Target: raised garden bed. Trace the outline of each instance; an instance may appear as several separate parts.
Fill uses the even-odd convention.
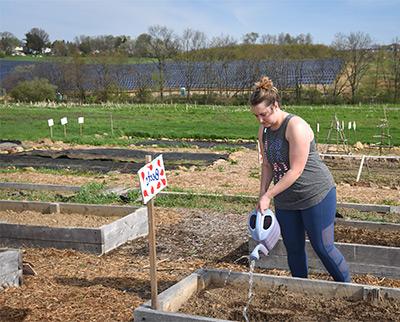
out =
[[[395,288],[373,287],[365,285],[351,284],[266,275],[262,274],[253,274],[253,297],[248,309],[248,316],[250,321],[316,320],[333,320],[340,319],[356,321],[371,320],[389,321],[398,319],[398,305],[400,298],[400,289]],[[198,270],[160,294],[158,298],[160,307],[156,310],[151,308],[151,303],[147,302],[135,310],[134,315],[135,321],[218,321],[243,320],[242,313],[246,305],[249,286],[249,273],[245,273],[216,270]]]
[[[22,258],[21,254],[19,250],[15,249],[0,248],[0,291],[8,287],[15,286],[20,286],[22,283]]]
[[[148,230],[147,219],[147,209],[143,207],[107,206],[80,204],[13,201],[0,201],[0,212],[15,212],[21,215],[14,218],[13,222],[21,220],[17,223],[1,222],[0,214],[0,244],[9,247],[21,247],[25,246],[42,247],[52,247],[61,249],[68,248],[102,255],[130,240],[146,235]],[[28,216],[33,213],[32,218],[25,219],[28,224],[22,222],[20,217]],[[32,220],[37,217],[43,214],[43,218]]]
[[[349,265],[351,274],[371,274],[376,276],[400,279],[400,224],[377,223],[345,220],[338,220],[339,225],[335,238],[341,242],[335,242],[336,247],[342,252]],[[256,263],[256,267],[263,268],[288,269],[286,249],[281,239],[267,257],[263,256]],[[307,239],[306,244],[306,249],[308,256],[308,262],[310,271],[317,272],[326,272],[325,268],[313,250],[309,241]],[[250,251],[254,249],[256,244],[250,237],[249,244]],[[390,235],[390,246],[380,246],[388,243],[384,235]],[[359,240],[358,243],[350,243],[345,239],[352,240]]]

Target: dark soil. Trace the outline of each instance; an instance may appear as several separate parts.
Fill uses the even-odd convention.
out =
[[[147,151],[123,149],[90,149],[74,150],[70,150],[57,151],[49,150],[36,150],[12,154],[0,155],[0,167],[14,166],[17,167],[35,167],[57,169],[63,169],[68,168],[74,170],[84,170],[105,173],[111,171],[118,171],[122,173],[133,173],[138,171],[144,165],[145,155],[152,155],[153,158],[161,154]],[[165,165],[169,170],[176,169],[180,166],[190,167],[191,166],[207,166],[219,159],[228,159],[229,154],[205,153],[190,153],[162,152]]]

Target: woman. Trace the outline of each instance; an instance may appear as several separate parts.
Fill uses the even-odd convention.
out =
[[[274,198],[275,212],[281,228],[282,238],[288,254],[288,263],[292,276],[306,278],[308,274],[307,256],[305,250],[305,231],[313,248],[335,281],[346,282],[351,282],[348,266],[342,254],[334,245],[334,222],[336,210],[336,190],[333,178],[327,167],[322,161],[317,152],[312,129],[302,118],[285,112],[281,109],[278,91],[268,77],[263,77],[255,85],[254,91],[250,98],[251,109],[260,124],[258,137],[262,151],[263,159],[260,190],[260,196],[257,208],[263,211],[269,208],[271,200]],[[269,187],[273,179],[274,185]]]

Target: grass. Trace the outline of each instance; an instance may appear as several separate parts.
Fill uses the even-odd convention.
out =
[[[63,104],[54,106],[21,104],[2,104],[0,108],[0,135],[1,139],[26,140],[37,140],[50,137],[50,132],[46,121],[52,117],[55,124],[53,128],[53,139],[73,143],[97,145],[109,144],[120,145],[128,145],[142,138],[201,139],[220,139],[233,140],[242,139],[251,140],[256,139],[258,125],[247,106],[238,107],[228,106],[211,106],[167,104],[142,104],[138,105],[126,104],[113,104],[77,106]],[[378,140],[372,136],[378,134],[378,126],[383,114],[383,105],[366,105],[362,106],[292,106],[285,109],[289,112],[296,114],[304,118],[315,130],[317,121],[320,125],[320,133],[316,133],[317,140],[321,143],[325,143],[334,113],[345,123],[356,121],[357,130],[349,134],[349,142],[374,143]],[[392,144],[400,146],[400,117],[399,108],[387,111],[392,138]],[[79,127],[77,120],[79,116],[85,116],[85,121],[82,138],[79,134]],[[67,134],[65,138],[63,126],[59,123],[62,117],[68,117]],[[111,117],[113,125],[111,129]]]

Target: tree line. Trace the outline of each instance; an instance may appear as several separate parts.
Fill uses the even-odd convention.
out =
[[[190,99],[191,84],[197,62],[209,63],[210,69],[215,61],[226,62],[243,61],[243,71],[254,68],[256,62],[262,60],[282,61],[295,59],[299,61],[299,75],[301,76],[301,61],[308,58],[337,58],[343,60],[344,66],[333,84],[317,84],[311,88],[299,82],[291,88],[280,88],[288,91],[290,100],[301,104],[305,93],[316,101],[343,102],[356,103],[361,101],[398,102],[400,98],[400,38],[394,39],[392,44],[379,46],[373,43],[369,34],[361,32],[352,32],[348,34],[337,33],[330,46],[314,44],[310,34],[291,35],[282,33],[278,35],[260,35],[254,32],[243,35],[241,42],[229,35],[222,35],[209,39],[204,32],[188,28],[179,36],[171,29],[164,26],[155,25],[148,28],[148,32],[137,37],[104,35],[91,37],[83,35],[75,38],[73,42],[58,40],[50,43],[49,36],[45,31],[39,28],[32,28],[26,35],[22,44],[26,53],[40,53],[49,45],[53,55],[67,58],[68,69],[76,71],[75,79],[84,79],[83,68],[87,58],[103,67],[102,70],[110,70],[109,64],[126,63],[128,57],[146,58],[157,66],[157,75],[153,75],[158,85],[156,89],[159,93],[160,99],[164,100],[165,71],[167,62],[177,61],[185,78],[185,86],[188,91],[187,99]],[[0,50],[7,54],[12,53],[12,48],[17,44],[21,45],[21,41],[8,32],[1,32],[0,37]],[[220,89],[220,93],[225,92],[225,96],[235,95],[230,89]],[[82,86],[76,85],[80,98],[84,98]],[[144,76],[136,73],[136,77],[145,85]],[[139,94],[150,89],[143,88]],[[54,84],[59,88],[60,84]],[[281,73],[287,72],[282,69]]]

